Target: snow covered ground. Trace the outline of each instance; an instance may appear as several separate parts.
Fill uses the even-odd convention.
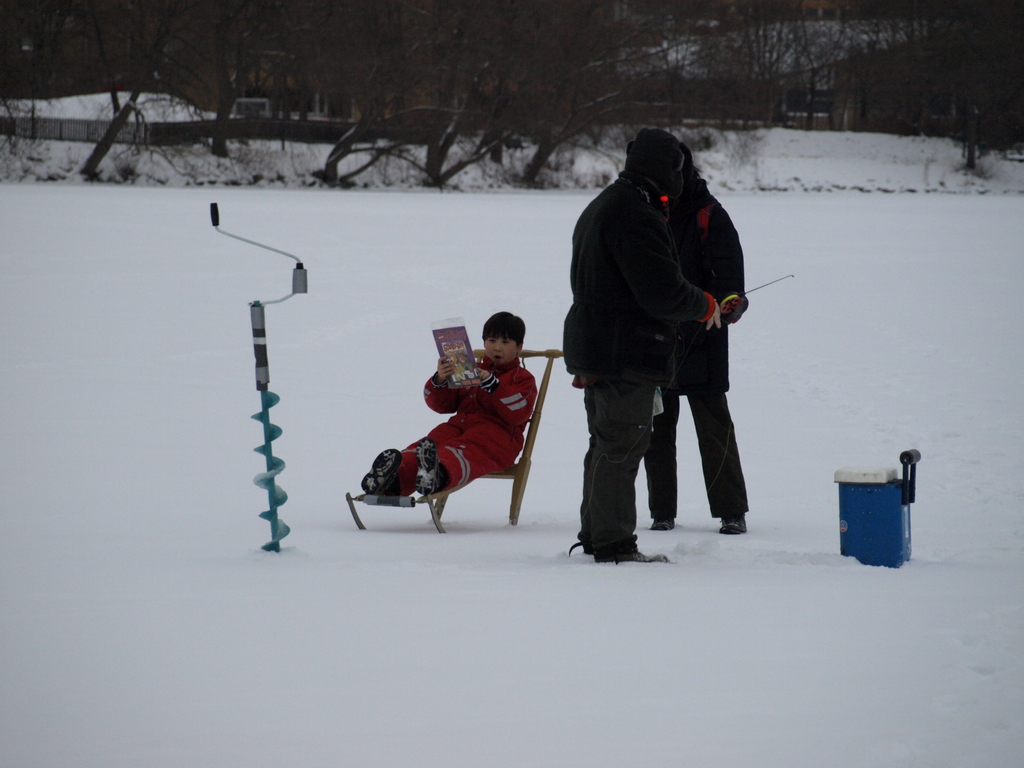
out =
[[[0,399],[3,556],[0,560],[0,766],[167,766],[572,766],[673,765],[750,768],[1018,766],[1024,743],[1024,340],[1024,197],[1012,195],[721,193],[745,243],[749,286],[796,275],[751,296],[751,308],[733,334],[733,408],[752,504],[747,536],[721,537],[706,510],[695,443],[682,423],[680,526],[670,533],[639,531],[641,549],[670,556],[671,565],[599,565],[566,551],[575,538],[586,430],[581,398],[560,362],[553,377],[519,527],[507,525],[508,482],[480,481],[451,497],[440,536],[423,510],[360,508],[369,531],[357,531],[344,502],[379,449],[409,444],[437,422],[418,394],[433,365],[430,321],[461,314],[475,331],[492,311],[508,308],[526,318],[529,348],[560,347],[571,230],[592,191],[476,194],[0,183]],[[898,570],[870,567],[840,556],[835,469],[848,465],[897,466],[901,450],[921,450],[911,561]],[[285,430],[273,449],[289,465],[278,479],[291,497],[279,512],[293,529],[280,554],[264,553],[266,494],[250,483],[261,467],[248,305],[289,291],[292,261],[221,236],[209,224],[210,202],[219,202],[222,229],[298,254],[309,269],[310,293],[267,309],[274,422]],[[857,173],[835,158],[827,183],[851,187]],[[904,171],[882,157],[869,166],[873,178]],[[776,178],[808,177],[797,159]]]

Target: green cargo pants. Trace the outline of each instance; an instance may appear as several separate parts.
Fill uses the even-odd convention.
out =
[[[635,482],[640,462],[649,446],[656,386],[603,379],[585,388],[584,395],[590,437],[589,446],[584,462],[584,480],[579,539],[586,545],[590,544],[596,552],[609,551],[631,552],[636,546],[636,526]]]

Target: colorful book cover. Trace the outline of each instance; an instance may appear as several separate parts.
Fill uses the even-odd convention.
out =
[[[467,387],[479,385],[481,379],[481,375],[476,365],[471,342],[463,318],[450,318],[433,324],[432,331],[439,357],[446,357],[456,365],[456,372],[449,377],[448,387]]]

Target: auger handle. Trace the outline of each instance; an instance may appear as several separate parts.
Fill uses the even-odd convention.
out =
[[[303,294],[308,293],[308,274],[302,262],[297,256],[282,250],[224,231],[219,228],[220,221],[218,204],[214,201],[210,206],[211,223],[218,233],[263,249],[284,255],[295,260],[296,264],[292,276],[292,292],[283,298],[270,301],[254,302],[254,305],[265,305],[281,303],[296,294]]]
[[[286,256],[296,261],[301,269],[302,263],[298,256],[288,252],[224,231],[219,228],[219,211],[217,203],[211,203],[210,211],[211,215],[211,222],[216,230],[221,234],[257,247]]]

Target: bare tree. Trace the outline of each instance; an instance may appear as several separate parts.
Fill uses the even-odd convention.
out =
[[[1024,11],[1020,0],[989,0],[975,18],[976,24],[962,39],[961,54],[965,49],[970,53],[957,58],[962,63],[958,86],[965,96],[976,104],[983,120],[986,140],[993,147],[1007,147],[1024,143]]]
[[[328,156],[319,177],[329,183],[346,183],[406,143],[408,132],[401,130],[404,110],[412,96],[409,49],[415,44],[409,37],[408,4],[394,0],[381,0],[372,4],[350,0],[334,6],[317,27],[312,44],[314,73],[311,78],[321,94],[340,104],[351,121],[342,132]],[[356,167],[339,174],[340,161],[357,152],[364,153],[364,158]]]
[[[748,113],[750,119],[770,125],[775,121],[783,79],[794,67],[796,40],[792,22],[798,18],[799,6],[788,0],[753,0],[734,4],[737,26],[728,39],[734,61],[742,74],[746,96],[752,110]]]
[[[517,3],[513,0],[492,0],[482,8],[479,0],[425,0],[408,20],[415,39],[411,53],[410,82],[415,103],[407,115],[420,133],[425,150],[422,156],[401,150],[398,155],[423,173],[428,185],[442,188],[457,174],[488,156],[510,133],[511,106],[519,76],[517,59],[512,53],[516,48],[514,27]],[[463,150],[454,157],[450,154],[457,145]]]
[[[93,0],[87,0],[85,4],[86,12],[90,20],[99,58],[105,73],[109,86],[114,115],[119,114],[121,107],[118,96],[118,78],[111,60],[107,54],[105,41],[104,26],[97,12],[97,2]]]
[[[89,83],[95,80],[99,65],[94,56],[82,55],[88,35],[87,15],[81,3],[74,0],[4,0],[0,5],[0,94],[7,98],[47,99],[67,95],[88,89]]]
[[[820,90],[832,87],[835,67],[849,55],[851,47],[851,29],[846,19],[835,19],[823,20],[803,18],[793,22],[795,67],[797,72],[794,82],[802,85],[805,92],[805,130],[815,129],[815,110]]]
[[[228,157],[228,125],[235,101],[243,84],[254,68],[252,45],[255,41],[256,31],[264,20],[261,11],[273,10],[272,3],[261,3],[257,0],[216,0],[211,9],[213,16],[206,26],[212,33],[210,41],[212,60],[211,70],[215,87],[216,116],[214,120],[211,151],[216,157]]]
[[[117,112],[106,131],[80,170],[83,177],[91,179],[97,177],[99,165],[109,152],[117,135],[134,112],[138,98],[146,90],[159,84],[162,71],[167,71],[168,50],[178,35],[187,32],[194,20],[193,15],[200,0],[136,0],[109,16],[107,30],[122,41],[124,53],[122,64],[125,79],[130,89],[130,96]],[[98,22],[95,27],[101,40],[104,36],[103,28]],[[96,15],[96,3],[93,7],[94,19]]]
[[[848,70],[852,85],[860,90],[862,97],[862,128],[908,133],[929,134],[941,126],[932,122],[940,112],[957,109],[954,83],[964,62],[976,57],[968,50],[958,50],[953,42],[974,24],[969,18],[983,14],[981,4],[968,4],[953,0],[895,0],[883,3],[876,0],[863,0],[860,7],[864,18],[865,39],[861,41],[859,54],[851,57]]]
[[[519,108],[522,130],[534,143],[534,151],[523,172],[522,182],[534,186],[553,153],[561,146],[597,125],[601,125],[631,105],[630,98],[637,96],[638,85],[652,76],[651,63],[662,50],[658,40],[650,35],[646,16],[619,18],[609,14],[606,4],[592,0],[568,0],[560,3],[537,2],[537,31],[523,57],[530,68]]]

